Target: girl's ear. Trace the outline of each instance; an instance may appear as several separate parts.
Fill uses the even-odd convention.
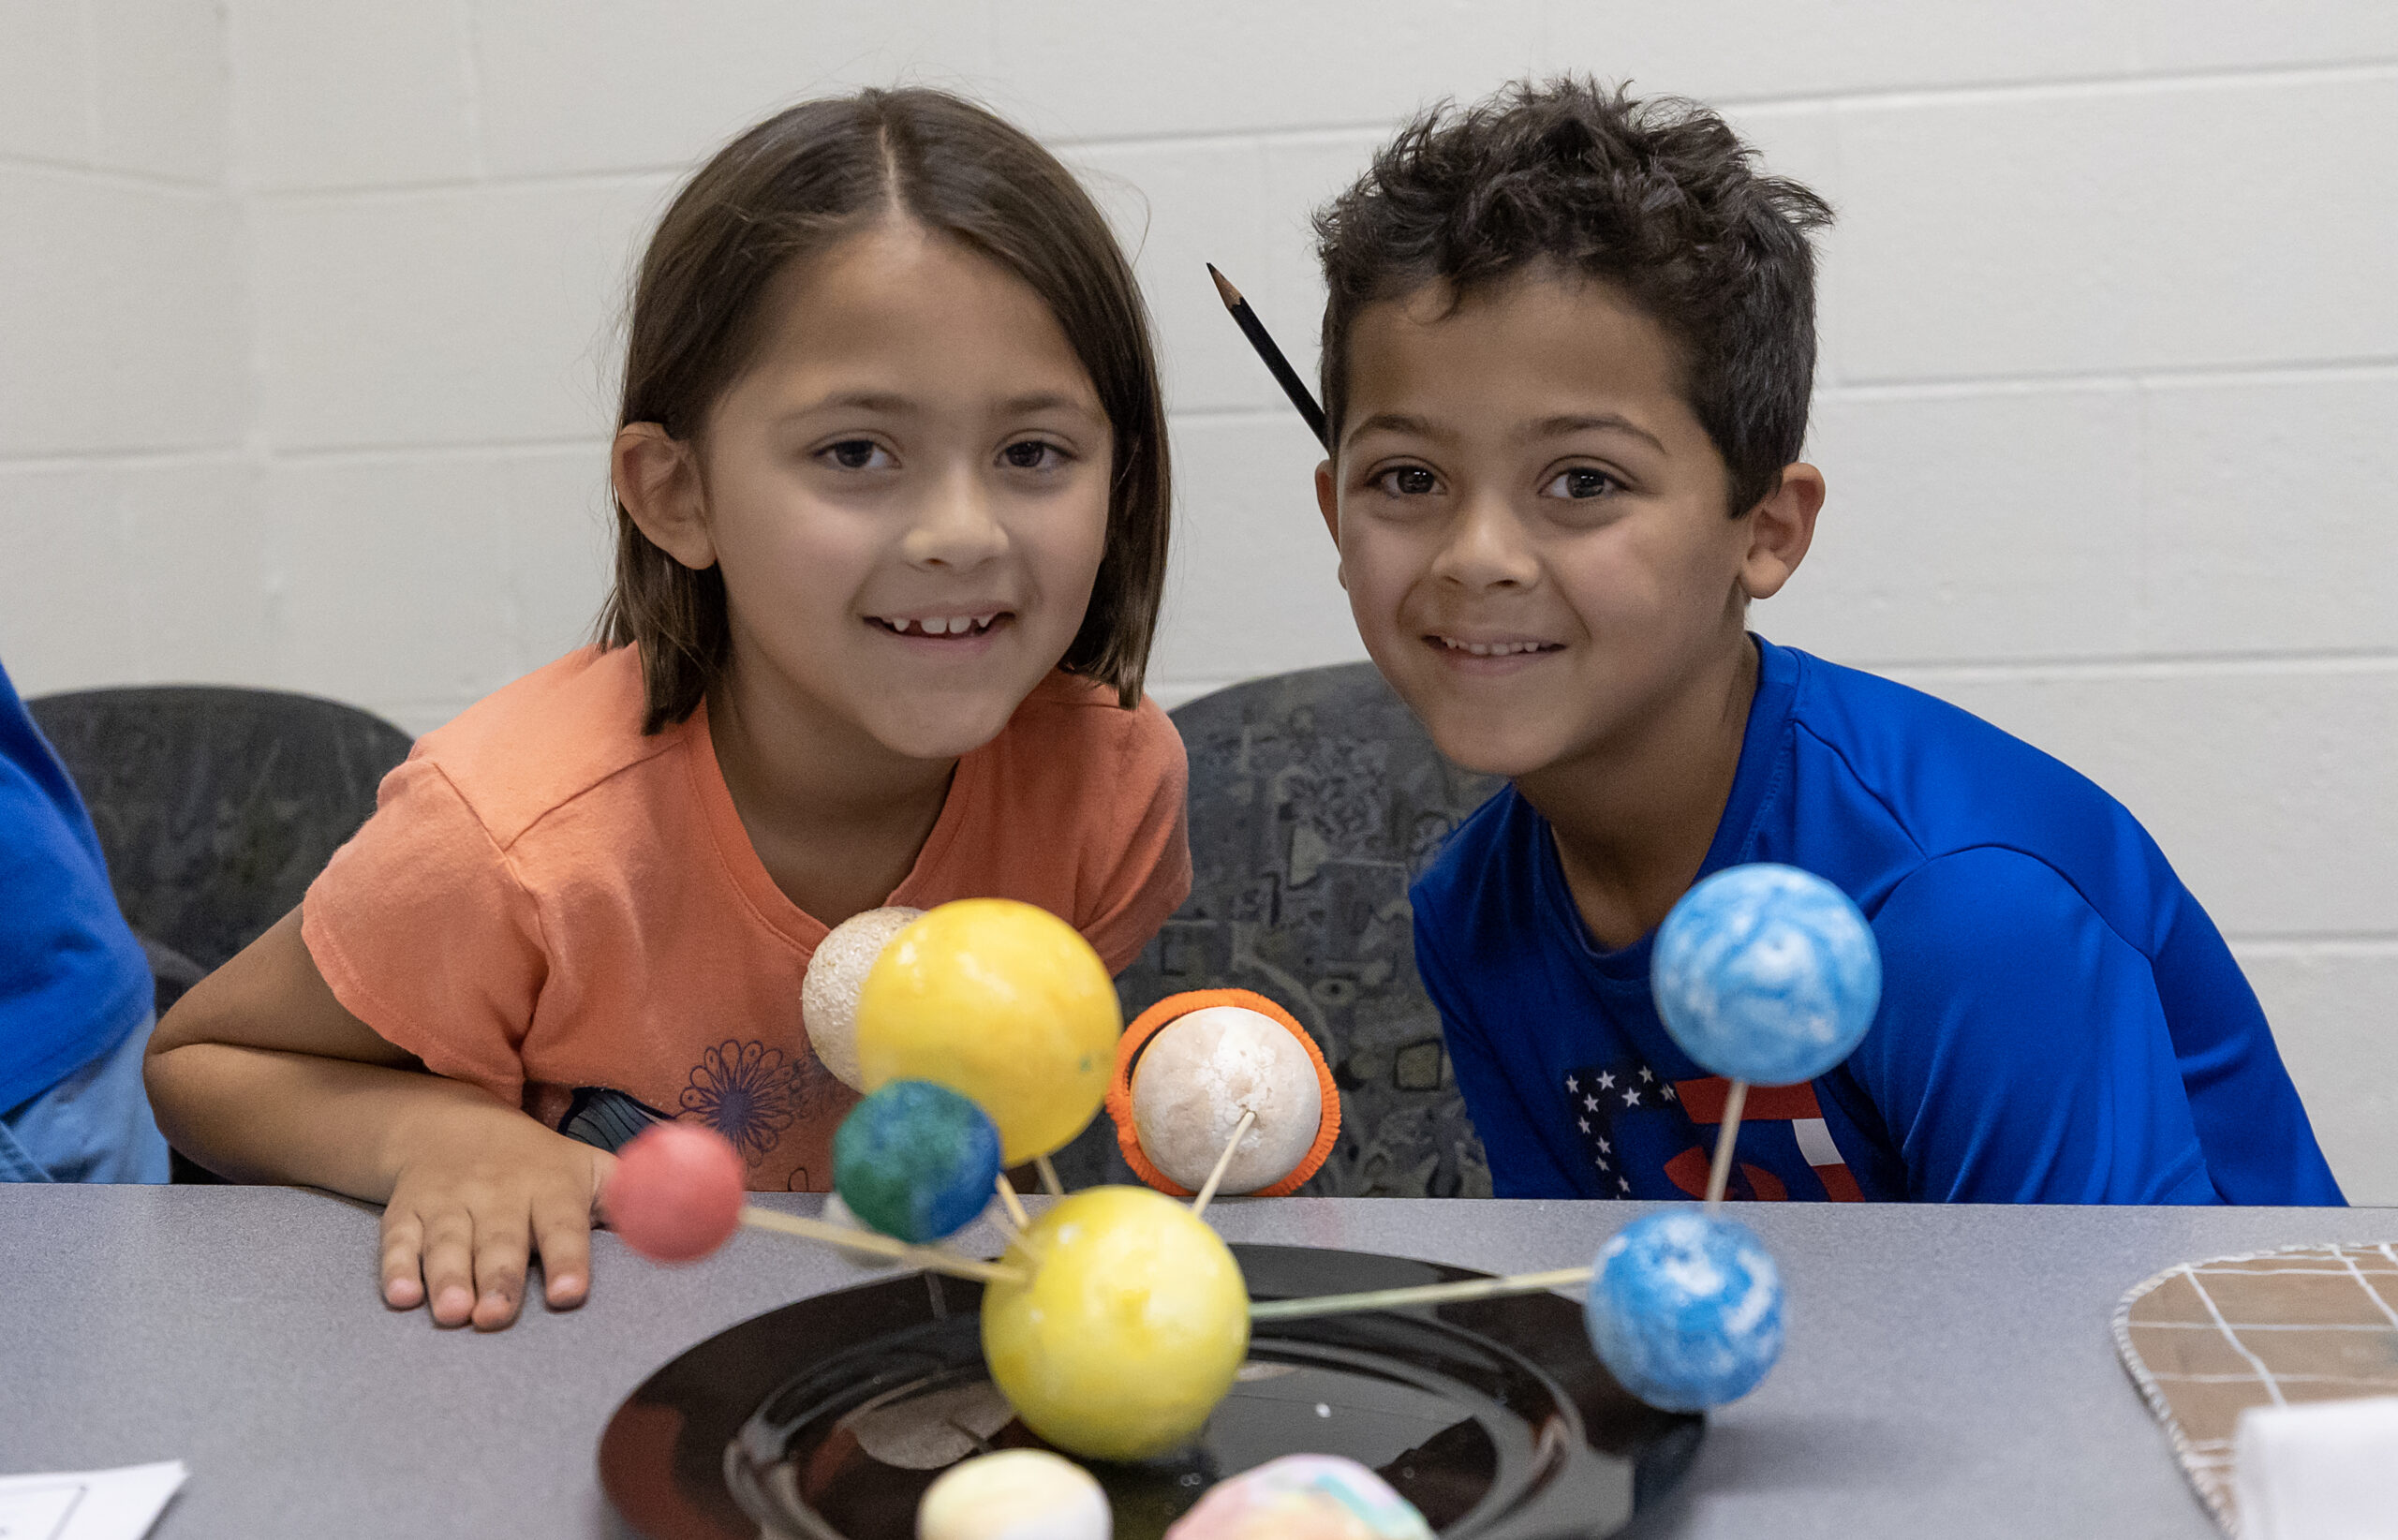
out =
[[[1777,593],[1802,561],[1810,546],[1817,516],[1826,496],[1826,482],[1819,469],[1803,462],[1784,466],[1777,484],[1746,517],[1749,526],[1749,543],[1739,573],[1741,589],[1752,600],[1767,599]]]
[[[645,536],[678,563],[696,571],[715,566],[718,559],[707,525],[703,490],[695,451],[688,442],[672,437],[659,423],[635,422],[620,428],[612,445],[612,476],[617,500]]]

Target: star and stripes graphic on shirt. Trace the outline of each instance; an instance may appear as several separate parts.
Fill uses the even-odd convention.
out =
[[[1702,1197],[1730,1083],[1713,1075],[1669,1081],[1642,1060],[1629,1056],[1617,1061],[1581,1066],[1566,1073],[1562,1087],[1588,1173],[1602,1196],[1665,1196],[1644,1174],[1660,1174],[1676,1191]],[[1778,1088],[1751,1087],[1726,1196],[1754,1202],[1817,1197],[1800,1172],[1813,1175],[1825,1199],[1858,1202],[1862,1196],[1824,1120],[1812,1083]],[[1792,1149],[1775,1125],[1786,1126]]]

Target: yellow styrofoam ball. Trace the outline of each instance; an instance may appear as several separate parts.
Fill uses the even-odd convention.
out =
[[[885,945],[859,992],[854,1049],[865,1090],[902,1078],[933,1081],[977,1102],[999,1128],[1004,1158],[1011,1165],[1058,1149],[1083,1131],[1103,1102],[1123,1022],[1114,984],[1098,954],[1069,924],[1034,906],[1006,899],[968,899],[938,906],[909,925]]]
[[[1230,1389],[1246,1356],[1249,1336],[1249,1296],[1239,1267],[1221,1239],[1182,1204],[1145,1187],[1098,1187],[1061,1200],[1038,1218],[1006,1260],[1029,1273],[1028,1282],[986,1284],[982,1310],[983,1346],[991,1376],[1029,1428],[1052,1444],[1084,1458],[1131,1461],[1172,1450],[1193,1437]]]

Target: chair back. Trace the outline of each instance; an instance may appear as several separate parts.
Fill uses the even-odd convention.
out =
[[[1502,784],[1450,764],[1369,663],[1302,671],[1243,683],[1192,701],[1172,714],[1189,752],[1192,896],[1120,980],[1129,1014],[1181,990],[1240,986],[1270,997],[1290,1011],[1319,1043],[1341,1089],[1342,1138],[1323,1169],[1300,1191],[1307,1195],[1488,1195],[1489,1171],[1450,1074],[1437,1012],[1424,993],[1414,962],[1408,883],[1427,866],[1452,828]],[[1078,1180],[1131,1180],[1103,1117],[1069,1152]]]
[[[280,691],[209,687],[139,687],[54,694],[25,703],[37,724],[62,758],[91,813],[121,910],[137,933],[188,958],[203,971],[217,967],[297,905],[309,881],[374,809],[377,785],[412,746],[408,734],[370,713],[332,701]]]

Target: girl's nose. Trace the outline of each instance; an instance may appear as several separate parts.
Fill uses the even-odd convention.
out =
[[[1539,565],[1519,519],[1502,497],[1484,496],[1465,499],[1430,569],[1435,578],[1473,590],[1530,586],[1539,579]]]
[[[967,570],[998,556],[1007,546],[1007,535],[982,478],[968,470],[955,470],[932,484],[902,540],[902,555],[911,566]]]

